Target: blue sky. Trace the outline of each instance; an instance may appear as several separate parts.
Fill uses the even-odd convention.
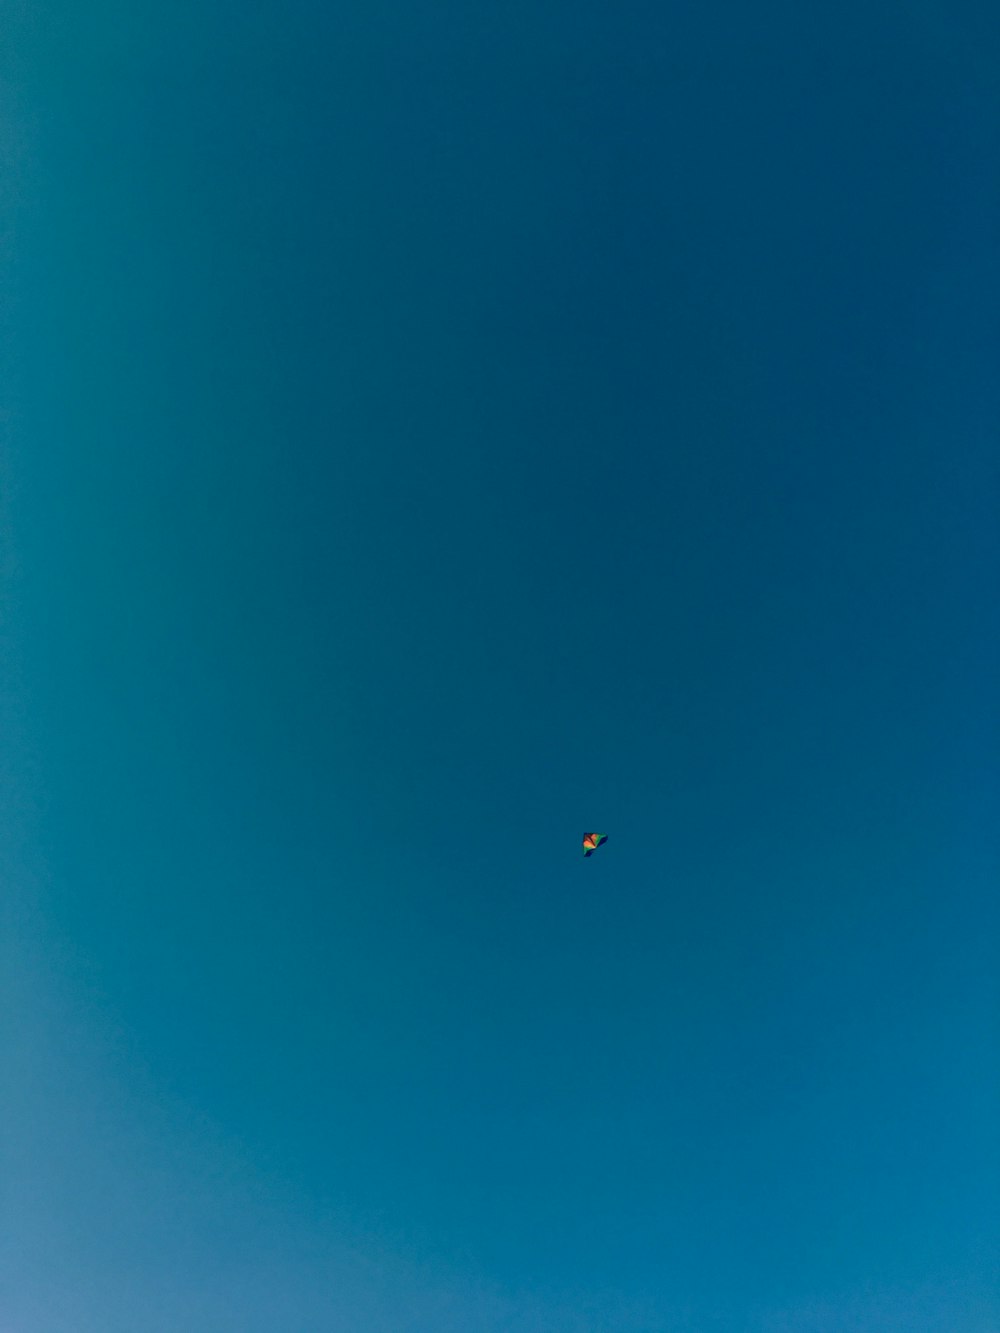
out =
[[[11,4],[5,123],[3,818],[6,1191],[0,1316],[9,1333],[583,1333],[997,1333],[997,1146],[998,358],[997,15],[988,4],[615,4],[135,4]],[[585,862],[579,838],[593,827],[611,840]]]

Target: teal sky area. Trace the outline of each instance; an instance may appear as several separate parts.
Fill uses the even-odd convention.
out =
[[[792,3],[407,0],[13,3],[7,7],[0,144],[4,164],[2,558],[3,1190],[0,1319],[5,1333],[996,1333],[1000,1326],[998,994],[1000,576],[1000,10],[988,3]],[[580,838],[594,828],[610,838],[587,859]]]

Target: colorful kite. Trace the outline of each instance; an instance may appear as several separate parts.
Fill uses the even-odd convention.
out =
[[[598,833],[585,833],[583,839],[583,853],[584,857],[589,857],[601,845],[607,841],[607,835]]]

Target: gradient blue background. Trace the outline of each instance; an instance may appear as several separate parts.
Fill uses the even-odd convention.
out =
[[[990,1333],[1000,1330],[997,1046],[1000,300],[1000,9],[984,3],[509,2],[26,3],[6,4],[3,555],[4,1245],[0,1319],[7,1333]],[[588,828],[611,834],[598,856],[579,857]]]

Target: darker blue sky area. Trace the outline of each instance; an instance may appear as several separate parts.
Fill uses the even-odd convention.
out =
[[[648,4],[124,3],[14,5],[15,60],[9,86],[8,412],[5,841],[16,1001],[13,1190],[22,1219],[6,1316],[12,1333],[503,1331],[989,1333],[997,1326],[998,576],[1000,23],[989,4]],[[611,839],[587,861],[579,838],[594,827]],[[339,1278],[315,1256],[347,1246]]]

